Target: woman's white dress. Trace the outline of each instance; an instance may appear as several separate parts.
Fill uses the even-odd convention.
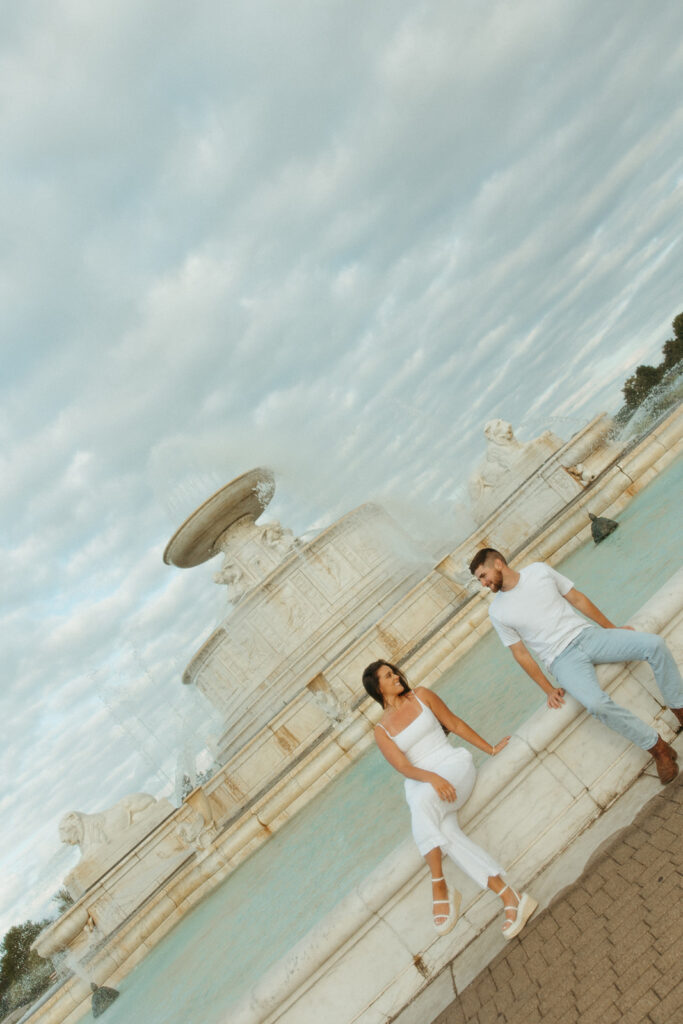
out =
[[[469,797],[475,784],[476,774],[472,756],[467,749],[450,745],[437,716],[415,696],[422,710],[416,719],[394,736],[382,728],[415,767],[435,773],[448,780],[455,787],[457,798],[455,802],[442,801],[431,784],[412,779],[405,779],[405,793],[411,814],[412,832],[420,853],[424,855],[438,846],[463,870],[484,889],[487,885],[488,878],[502,873],[503,869],[488,853],[468,838],[460,829],[456,811]]]

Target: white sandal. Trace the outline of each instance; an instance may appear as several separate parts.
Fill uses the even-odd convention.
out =
[[[433,900],[433,906],[448,904],[448,914],[438,913],[434,915],[434,928],[439,935],[444,935],[452,930],[457,922],[459,914],[461,895],[459,892],[450,890],[447,884],[447,898],[442,900]],[[438,878],[431,877],[432,884],[444,881],[446,879],[442,876]],[[437,919],[441,919],[439,923],[437,925]]]
[[[508,889],[514,894],[518,902],[516,907],[508,906],[504,907],[505,913],[512,910],[516,916],[511,920],[505,920],[502,929],[504,938],[507,940],[511,939],[520,933],[528,920],[537,908],[538,904],[534,898],[524,891],[520,896],[512,886],[506,884],[498,894],[500,897]]]

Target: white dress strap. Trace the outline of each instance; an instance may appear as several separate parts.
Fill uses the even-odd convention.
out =
[[[378,722],[377,724],[386,734],[389,738],[395,741],[396,737],[390,733],[382,723]],[[419,704],[423,710],[428,710],[427,706],[422,702],[414,691],[411,691],[412,696],[414,696]],[[412,721],[409,725],[413,725]],[[399,735],[402,731],[404,730],[400,730]],[[408,729],[408,726],[404,727]]]

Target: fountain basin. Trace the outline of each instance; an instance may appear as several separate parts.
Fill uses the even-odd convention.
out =
[[[221,535],[241,519],[256,520],[267,506],[274,491],[274,476],[268,468],[258,468],[241,475],[212,495],[193,512],[178,529],[168,543],[163,555],[164,562],[186,568],[201,564],[218,553]]]

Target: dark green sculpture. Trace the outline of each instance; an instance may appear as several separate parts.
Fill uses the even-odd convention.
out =
[[[610,519],[603,517],[597,517],[593,514],[589,512],[589,517],[591,521],[591,531],[594,542],[599,543],[612,533],[618,527],[618,523]]]
[[[92,1014],[95,1019],[105,1012],[108,1007],[118,998],[119,992],[115,989],[104,986],[98,986],[94,983],[90,983],[93,994],[91,1003],[92,1007]]]

